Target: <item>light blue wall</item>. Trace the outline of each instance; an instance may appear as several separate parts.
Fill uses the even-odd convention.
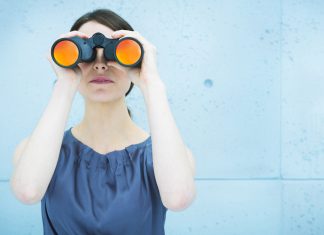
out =
[[[166,85],[171,108],[183,138],[194,154],[197,166],[197,197],[191,207],[184,211],[176,213],[169,211],[167,215],[166,235],[198,234],[205,235],[299,235],[324,234],[324,42],[324,1],[258,0],[222,1],[218,0],[192,1],[169,0],[159,1],[140,0],[128,1],[43,1],[39,0],[17,1],[0,0],[0,52],[0,92],[1,96],[0,149],[0,234],[42,234],[40,204],[30,206],[22,204],[13,197],[8,182],[12,169],[12,154],[15,147],[23,138],[32,132],[47,104],[55,76],[45,56],[52,43],[60,33],[67,32],[76,18],[90,10],[100,7],[110,8],[129,21],[132,26],[157,47],[160,74]],[[137,123],[148,130],[145,105],[139,89],[135,87],[127,100]],[[80,121],[83,112],[82,99],[76,95],[66,129]]]

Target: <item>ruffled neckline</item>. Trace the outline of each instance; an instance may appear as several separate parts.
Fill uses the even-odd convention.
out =
[[[143,147],[147,145],[151,142],[151,134],[148,138],[141,142],[133,144],[130,145],[118,150],[111,151],[107,153],[103,154],[96,151],[92,148],[84,143],[78,139],[73,135],[72,130],[73,127],[70,127],[67,132],[67,136],[75,142],[79,144],[82,148],[84,150],[90,151],[91,152],[96,155],[101,157],[105,157],[113,155],[118,155],[122,153],[127,151],[127,153],[129,153],[138,148]]]

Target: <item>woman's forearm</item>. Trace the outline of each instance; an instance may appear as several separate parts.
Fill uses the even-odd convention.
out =
[[[180,210],[188,206],[194,198],[195,194],[195,185],[193,172],[190,164],[187,150],[181,136],[169,107],[165,86],[159,78],[155,79],[142,90],[146,105],[152,141],[153,164],[154,168],[155,176],[162,200],[166,207],[176,210]]]
[[[54,172],[56,166],[63,137],[65,127],[71,107],[76,88],[69,80],[59,79],[55,84],[49,102],[42,115],[36,127],[33,131],[25,148],[20,157],[11,177],[11,184],[14,191],[17,196],[25,201],[32,203],[39,201],[45,193]]]

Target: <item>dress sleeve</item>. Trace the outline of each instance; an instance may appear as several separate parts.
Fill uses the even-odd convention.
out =
[[[146,162],[146,166],[148,178],[149,178],[150,186],[154,195],[154,196],[160,203],[161,208],[166,211],[167,209],[163,204],[161,198],[158,186],[156,180],[154,170],[153,164],[154,166],[152,151],[152,144],[150,143],[148,144],[147,144],[145,152]]]
[[[154,169],[153,164],[154,166],[152,151],[152,144],[150,143],[146,145],[145,151],[146,169],[149,180],[150,186],[153,190],[155,195],[156,196],[160,198],[161,198],[158,186],[156,182],[155,173],[154,174]]]
[[[156,180],[154,171],[153,162],[152,149],[152,145],[153,144],[149,143],[146,145],[145,154],[146,164],[146,168],[150,184],[150,185],[154,190],[155,193],[160,197],[159,191]]]
[[[49,184],[47,189],[45,193],[45,195],[52,192],[55,186],[55,182],[58,176],[58,173],[59,169],[61,166],[63,159],[64,156],[68,156],[66,155],[69,154],[69,149],[66,145],[62,144],[58,158],[56,166]]]

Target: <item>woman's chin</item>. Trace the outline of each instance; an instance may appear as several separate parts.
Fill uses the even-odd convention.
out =
[[[115,95],[111,94],[107,94],[107,92],[103,93],[101,93],[101,94],[97,92],[98,93],[92,94],[89,96],[88,95],[88,99],[92,101],[93,102],[104,102],[104,103],[113,101],[121,97],[116,97]]]

